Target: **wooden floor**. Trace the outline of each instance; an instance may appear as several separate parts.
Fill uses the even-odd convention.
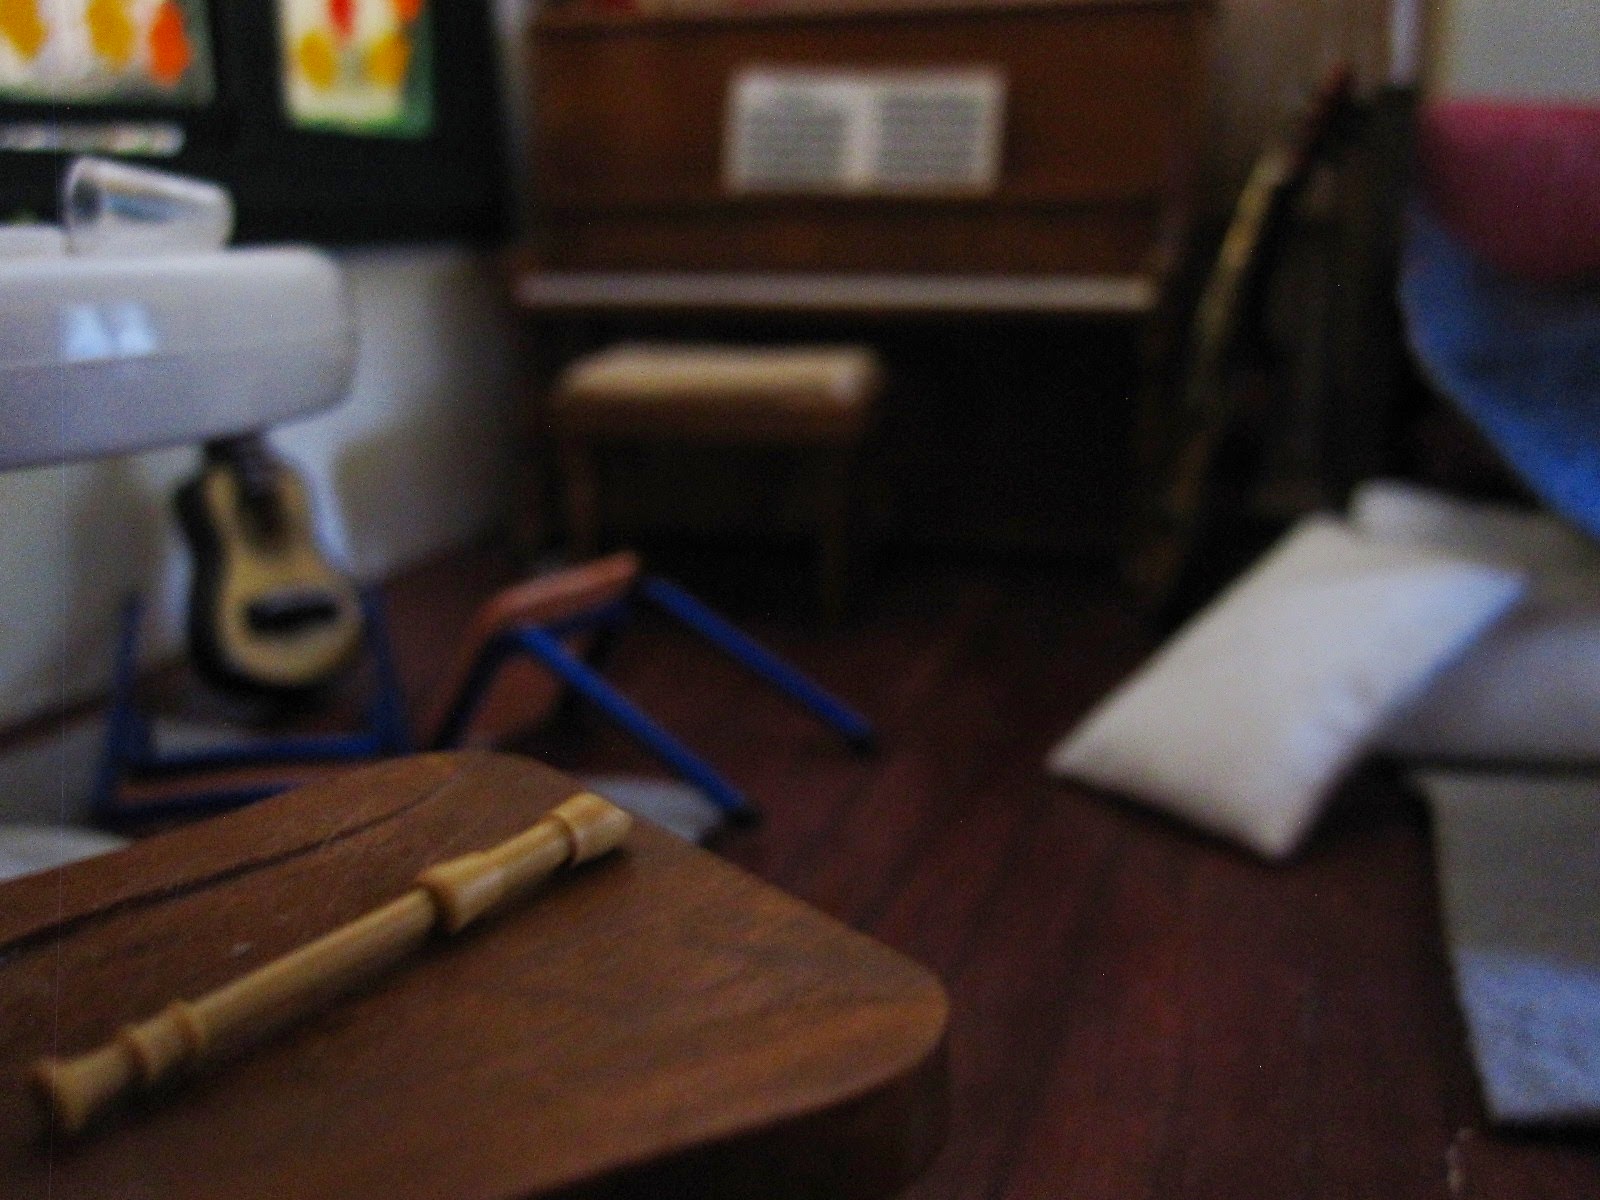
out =
[[[881,728],[881,751],[857,758],[765,688],[672,628],[646,622],[621,640],[608,674],[759,802],[766,822],[716,843],[727,858],[934,968],[953,996],[953,1090],[947,1147],[911,1196],[919,1200],[1043,1197],[1591,1198],[1600,1196],[1600,1139],[1581,1135],[1506,1135],[1489,1130],[1478,1101],[1442,953],[1425,813],[1390,780],[1370,771],[1347,787],[1302,858],[1274,868],[1152,815],[1044,778],[1039,765],[1049,745],[1149,648],[1147,636],[1107,585],[1069,567],[923,560],[883,564],[846,627],[825,633],[803,618],[803,562],[757,556],[721,572],[686,560],[687,582],[871,716]],[[420,571],[394,590],[399,655],[419,683],[438,661],[438,629],[508,569],[491,555]],[[592,721],[534,738],[526,747],[564,768],[655,772],[649,760]]]

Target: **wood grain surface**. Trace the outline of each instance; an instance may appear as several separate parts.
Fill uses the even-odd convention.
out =
[[[938,981],[913,963],[697,849],[646,825],[636,829],[622,850],[457,940],[428,947],[416,960],[215,1069],[125,1106],[73,1142],[42,1133],[23,1077],[35,1056],[78,1052],[170,1000],[214,987],[402,893],[421,868],[515,834],[578,788],[532,760],[476,753],[425,756],[369,768],[88,862],[0,887],[0,1193],[9,1198],[189,1197],[492,1198],[607,1195],[882,1195],[904,1184],[934,1151],[940,1126],[945,1000]]]
[[[874,719],[881,752],[853,757],[772,691],[663,622],[620,638],[607,675],[760,803],[766,821],[716,843],[723,856],[935,970],[950,992],[950,1124],[943,1151],[902,1200],[1591,1200],[1600,1195],[1600,1133],[1590,1130],[1517,1131],[1494,1127],[1481,1107],[1443,942],[1426,810],[1388,770],[1366,769],[1350,779],[1304,851],[1290,864],[1267,864],[1139,806],[1048,778],[1041,768],[1047,749],[1156,644],[1115,587],[1072,561],[882,555],[852,621],[829,631],[796,617],[800,557],[724,545],[716,552],[661,543],[647,558],[653,569],[674,575]],[[608,773],[653,769],[627,741],[597,723],[541,741],[539,752],[567,769]]]
[[[606,675],[763,805],[765,823],[718,841],[721,856],[933,969],[950,992],[948,1118],[943,1149],[901,1200],[1350,1200],[1591,1200],[1600,1194],[1600,1133],[1497,1129],[1483,1111],[1449,977],[1425,810],[1388,772],[1365,770],[1348,783],[1303,853],[1290,864],[1268,865],[1143,809],[1047,778],[1039,767],[1048,748],[1155,645],[1116,588],[1072,560],[882,554],[850,621],[826,630],[804,620],[806,559],[778,548],[657,542],[646,557],[874,718],[882,750],[854,756],[771,689],[667,621],[641,621],[617,641]],[[497,547],[443,557],[408,573],[387,591],[398,664],[410,695],[422,696],[448,669],[453,648],[437,631],[464,625],[482,598],[520,577],[512,555]],[[660,773],[647,756],[601,721],[554,721],[524,747],[569,771]],[[298,830],[260,820],[249,842],[262,861],[377,819],[393,800],[373,793],[336,810],[302,811]],[[17,936],[18,890],[0,901],[0,1037],[15,1039]],[[218,855],[201,850],[127,885],[129,895],[222,871]],[[64,871],[26,907],[49,914],[84,903],[82,876]],[[17,1146],[6,1143],[0,1196],[37,1200],[44,1180],[35,1165],[18,1187]],[[699,1195],[656,1174],[652,1196]],[[107,1196],[161,1196],[158,1179]],[[704,1155],[726,1165],[738,1158],[716,1148]]]
[[[607,17],[588,5],[552,10],[529,33],[531,152],[535,166],[538,245],[546,266],[568,268],[1052,273],[1141,272],[1166,268],[1166,236],[1187,202],[1203,94],[1205,5],[1182,0],[1154,3],[1101,0],[1091,3],[851,8]],[[1007,86],[1003,165],[995,194],[977,199],[875,196],[731,195],[723,183],[722,158],[728,88],[738,72],[754,64],[850,69],[983,67],[1003,71]]]

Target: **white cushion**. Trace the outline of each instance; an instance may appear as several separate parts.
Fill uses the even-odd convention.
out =
[[[1095,709],[1047,758],[1049,771],[1141,799],[1275,859],[1298,847],[1327,794],[1397,705],[1409,698],[1520,597],[1524,582],[1519,572],[1362,538],[1333,517],[1308,518]]]
[[[1388,542],[1438,550],[1456,556],[1524,570],[1530,575],[1529,600],[1558,602],[1595,600],[1594,582],[1600,578],[1600,547],[1568,524],[1544,512],[1452,497],[1413,484],[1388,480],[1373,480],[1356,487],[1349,504],[1349,523],[1358,533]]]
[[[1492,630],[1413,703],[1404,707],[1383,732],[1377,748],[1406,760],[1561,766],[1600,765],[1600,607],[1600,603],[1568,609],[1536,604],[1526,612],[1518,611]]]
[[[1526,569],[1530,577],[1529,596],[1516,612],[1487,633],[1413,703],[1399,711],[1380,738],[1380,749],[1405,759],[1571,766],[1600,763],[1600,549],[1569,526],[1546,514],[1458,500],[1408,485],[1378,480],[1361,486],[1352,498],[1351,522],[1369,536],[1390,542],[1427,547],[1495,564]]]

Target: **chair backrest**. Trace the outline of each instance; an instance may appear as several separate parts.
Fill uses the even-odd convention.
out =
[[[1348,66],[1340,65],[1326,75],[1291,136],[1267,149],[1256,161],[1238,200],[1196,309],[1189,336],[1183,394],[1184,409],[1197,413],[1213,402],[1232,362],[1241,353],[1261,353],[1270,341],[1265,334],[1269,287],[1283,258],[1296,203],[1318,167],[1335,152],[1353,107],[1353,74]]]
[[[1167,397],[1153,422],[1162,426],[1157,482],[1138,529],[1128,569],[1129,582],[1148,608],[1170,608],[1174,592],[1194,553],[1197,531],[1206,519],[1219,457],[1241,413],[1239,368],[1270,365],[1274,356],[1267,330],[1268,299],[1292,229],[1296,203],[1311,178],[1342,141],[1355,109],[1352,72],[1346,65],[1329,71],[1292,135],[1262,152],[1241,192],[1192,316],[1183,350],[1183,365],[1175,386],[1163,390]]]
[[[503,588],[479,607],[461,636],[451,669],[433,690],[419,731],[419,743],[428,746],[467,683],[468,675],[486,647],[501,633],[527,624],[550,625],[620,599],[634,587],[642,568],[636,554],[623,552]],[[467,744],[488,745],[535,726],[551,714],[561,697],[561,682],[532,661],[515,657],[505,663],[475,714],[465,739]]]

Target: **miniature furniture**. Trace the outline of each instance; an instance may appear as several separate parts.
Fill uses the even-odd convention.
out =
[[[96,822],[111,827],[237,807],[369,759],[403,754],[415,744],[442,749],[470,743],[490,744],[539,724],[567,694],[587,701],[733,820],[754,821],[758,812],[738,789],[608,682],[593,661],[642,604],[675,620],[773,686],[859,751],[873,746],[872,724],[674,584],[643,572],[639,558],[626,552],[508,586],[481,605],[459,640],[455,662],[424,708],[420,729],[409,731],[380,606],[368,596],[365,615],[373,679],[363,728],[176,752],[164,750],[135,698],[137,606],[131,606],[124,620],[100,777],[91,807]]]
[[[893,0],[630,11],[590,0],[543,5],[529,32],[536,263],[559,286],[610,272],[673,286],[672,272],[721,283],[728,299],[777,275],[765,292],[772,305],[817,303],[816,282],[840,281],[846,304],[856,275],[915,296],[919,282],[946,301],[960,297],[962,281],[1003,294],[1006,282],[1102,281],[1113,302],[1161,276],[1177,211],[1184,207],[1204,96],[1208,4],[1201,0],[1087,0],[1050,4],[1021,0],[908,4]],[[738,178],[730,121],[743,78],[774,64],[846,83],[929,72],[992,72],[1003,92],[997,171],[988,180],[943,177],[930,156],[887,181],[828,175],[826,161],[766,186]],[[933,134],[943,151],[963,144],[952,125]],[[806,152],[825,152],[831,144],[820,121]],[[1095,288],[1080,286],[1079,302],[1092,305]],[[801,293],[785,300],[787,282],[800,282]],[[829,95],[810,98],[835,115]]]
[[[1204,103],[1210,4],[1203,0],[1128,0],[797,3],[622,8],[589,0],[543,4],[527,35],[532,192],[528,239],[511,260],[513,301],[538,326],[539,372],[548,378],[601,337],[788,339],[872,340],[883,354],[904,411],[883,422],[874,455],[897,529],[912,538],[1114,554],[1128,489],[1126,400],[1146,323],[1160,309],[1186,232]],[[846,83],[977,72],[999,80],[1003,97],[995,177],[981,186],[743,188],[730,177],[730,113],[744,80],[771,67]],[[1016,371],[1017,360],[1083,331],[1121,371],[1103,390],[1088,388],[1078,356],[1034,374]],[[974,412],[977,394],[1005,377],[1005,406]],[[984,489],[950,485],[979,475]],[[996,336],[973,339],[977,321]]]
[[[852,528],[853,488],[859,451],[871,424],[883,384],[883,370],[873,350],[862,346],[738,347],[704,345],[622,344],[585,356],[570,364],[557,379],[548,403],[564,480],[568,537],[573,552],[581,556],[596,552],[600,542],[602,501],[596,458],[607,445],[621,442],[727,444],[792,447],[813,457],[818,494],[818,594],[824,615],[837,618],[844,601]]]
[[[19,226],[0,240],[0,309],[9,315],[0,351],[0,470],[88,460],[252,432],[329,409],[342,402],[356,361],[354,324],[339,267],[328,254],[304,247],[202,248],[162,255],[70,253],[64,235],[53,226]],[[28,248],[15,250],[21,234],[30,234]],[[230,341],[218,331],[236,330]]]
[[[175,1087],[120,1103],[73,1142],[43,1137],[24,1075],[37,1056],[79,1053],[179,996],[199,995],[406,893],[419,872],[442,859],[500,844],[580,789],[568,779],[530,760],[471,752],[398,759],[139,843],[121,852],[0,886],[0,994],[7,1002],[0,1043],[0,1193],[10,1196],[339,1197],[343,1200],[655,1196],[890,1196],[921,1171],[942,1138],[946,996],[932,975],[907,959],[683,841],[639,822],[618,849],[461,935],[423,948],[417,956]]]
[[[101,754],[89,806],[90,820],[101,828],[132,831],[153,821],[181,820],[238,807],[350,768],[351,764],[407,753],[412,747],[403,700],[388,641],[382,605],[371,591],[361,594],[367,671],[372,679],[358,727],[347,729],[304,729],[285,732],[223,728],[200,744],[176,747],[140,703],[138,639],[143,604],[135,597],[124,604]]]

